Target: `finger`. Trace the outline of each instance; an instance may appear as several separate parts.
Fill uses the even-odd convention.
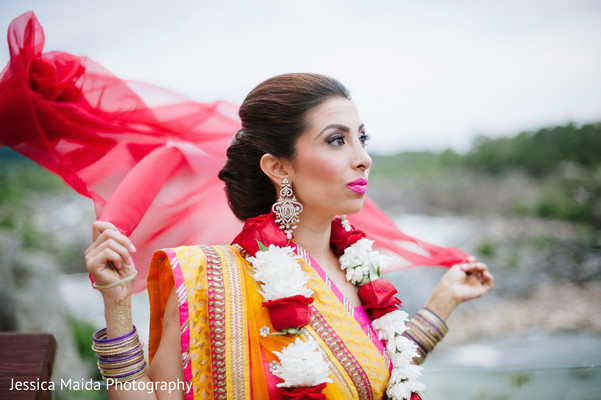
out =
[[[468,262],[470,263],[466,263],[458,264],[461,270],[465,272],[469,272],[473,270],[475,268],[476,264],[475,262]]]
[[[462,264],[462,270],[468,273],[481,273],[488,270],[488,268],[486,264],[481,262],[477,262],[473,263],[470,263]]]
[[[488,270],[488,268],[487,264],[481,262],[477,262],[475,267],[482,271],[484,271]]]
[[[127,257],[125,259],[131,255],[128,253],[135,253],[136,250],[129,238],[119,232],[115,230],[109,229],[105,229],[98,237],[95,242],[96,245],[99,246],[106,241],[112,240],[117,243],[128,251]]]
[[[481,280],[480,280],[483,285],[486,285],[492,287],[492,286],[494,282],[494,276],[488,271],[484,271],[482,274]]]
[[[95,241],[101,233],[102,233],[107,230],[111,230],[118,231],[118,229],[111,223],[107,221],[103,221],[97,220],[92,224],[93,236],[93,240]]]
[[[105,232],[117,232],[119,239],[126,248],[132,253],[136,253],[137,249],[136,248],[127,236],[123,235],[120,230],[111,223],[107,221],[101,221],[99,220],[94,222],[92,226],[93,230],[93,240],[96,241],[100,235],[101,235]],[[113,238],[117,238],[117,236],[112,236]]]
[[[89,273],[93,276],[96,281],[100,280],[99,284],[115,276],[109,271],[113,271],[120,275],[124,275],[123,267],[121,260],[121,255],[109,248],[107,248],[93,255],[90,255],[86,260],[86,267]],[[120,271],[114,270],[111,264],[122,270]]]
[[[108,264],[110,261],[115,268],[121,269],[123,264],[133,264],[129,249],[125,247],[129,243],[122,235],[114,231],[108,230],[103,232],[94,244],[94,245],[86,250],[86,259],[95,260],[93,261]],[[117,253],[118,257],[113,256]],[[108,258],[109,254],[112,258]],[[105,259],[101,259],[104,255]]]

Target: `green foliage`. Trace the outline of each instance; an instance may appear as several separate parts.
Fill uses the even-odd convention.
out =
[[[52,192],[58,190],[64,190],[65,186],[61,179],[57,176],[45,170],[45,169],[24,157],[6,148],[0,148],[0,189],[0,205],[22,201],[26,196],[32,192]]]
[[[397,178],[417,175],[424,178],[437,174],[441,171],[448,168],[456,168],[462,166],[462,156],[452,150],[448,149],[440,153],[428,151],[405,152],[390,156],[386,156],[372,155],[373,163],[372,172],[376,175],[388,178]]]
[[[9,228],[14,235],[19,237],[24,247],[32,249],[41,249],[53,252],[57,251],[53,238],[46,233],[39,231],[32,217],[32,199],[42,196],[51,197],[70,190],[59,177],[49,172],[40,166],[11,150],[0,147],[0,228]],[[63,246],[60,250],[63,268],[72,265],[81,265],[82,254],[81,249],[74,246]]]
[[[601,227],[601,167],[586,168],[580,165],[561,164],[554,173],[543,180],[543,192],[536,206],[536,214],[541,217],[554,218],[584,223],[596,227]]]
[[[540,196],[535,203],[522,201],[517,192],[511,206],[516,215],[533,215],[582,223],[597,229],[601,228],[601,122],[579,126],[571,123],[564,126],[548,127],[532,132],[523,132],[513,137],[491,138],[481,136],[475,140],[470,151],[463,156],[449,149],[441,153],[429,152],[406,152],[391,156],[373,156],[374,162],[372,169],[372,174],[388,179],[422,181],[428,182],[430,186],[439,185],[447,186],[449,196],[460,196],[463,191],[470,189],[453,186],[449,178],[453,176],[453,171],[468,177],[467,172],[490,176],[497,179],[516,172],[533,178],[542,188]]]
[[[535,377],[534,374],[524,371],[519,371],[509,375],[510,385],[515,388],[520,388],[525,385],[529,384],[533,382]]]
[[[496,254],[497,248],[497,247],[494,243],[488,242],[483,242],[478,246],[477,251],[478,255],[482,257],[492,257]]]
[[[36,239],[30,223],[26,209],[25,202],[28,197],[34,194],[44,194],[49,195],[60,190],[65,190],[65,186],[61,179],[45,170],[33,162],[6,148],[0,148],[0,227],[15,229],[22,232],[27,246],[31,245]]]
[[[547,235],[543,235],[535,238],[533,238],[532,243],[536,248],[543,249],[548,249],[552,247],[555,243],[555,239],[551,236]]]
[[[568,161],[579,164],[587,168],[593,168],[601,165],[601,123],[589,124],[578,127],[571,123],[565,126],[558,126],[550,128],[543,128],[535,132],[523,132],[514,137],[496,138],[479,137],[474,142],[471,150],[466,156],[464,161],[466,166],[480,169],[493,174],[499,174],[512,169],[519,169],[537,177],[542,177],[554,172],[558,165],[562,162]]]

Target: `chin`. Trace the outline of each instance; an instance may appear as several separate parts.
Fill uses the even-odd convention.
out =
[[[341,207],[341,209],[338,213],[338,215],[350,215],[355,214],[362,210],[364,197],[363,196],[360,200],[356,200],[345,206],[347,207]]]

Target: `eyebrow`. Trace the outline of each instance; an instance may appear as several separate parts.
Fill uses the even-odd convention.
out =
[[[329,129],[334,128],[341,130],[347,133],[350,132],[350,128],[344,125],[338,124],[330,124],[320,131],[316,138],[317,139],[326,131]],[[362,123],[359,127],[358,131],[360,131],[365,128],[364,127],[364,123]]]

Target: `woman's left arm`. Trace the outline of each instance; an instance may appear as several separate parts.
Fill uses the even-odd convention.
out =
[[[461,303],[482,296],[492,288],[494,279],[492,274],[488,270],[486,264],[474,261],[472,262],[457,264],[452,267],[444,274],[439,283],[433,291],[425,306],[427,308],[438,315],[442,320],[446,321],[454,309]]]
[[[456,307],[461,303],[481,296],[492,288],[494,279],[485,264],[472,259],[467,263],[455,265],[445,273],[431,295],[425,306],[407,322],[407,329],[402,335],[415,343],[418,354],[412,361],[417,364],[421,364],[436,345],[446,334],[448,330],[445,322]]]

